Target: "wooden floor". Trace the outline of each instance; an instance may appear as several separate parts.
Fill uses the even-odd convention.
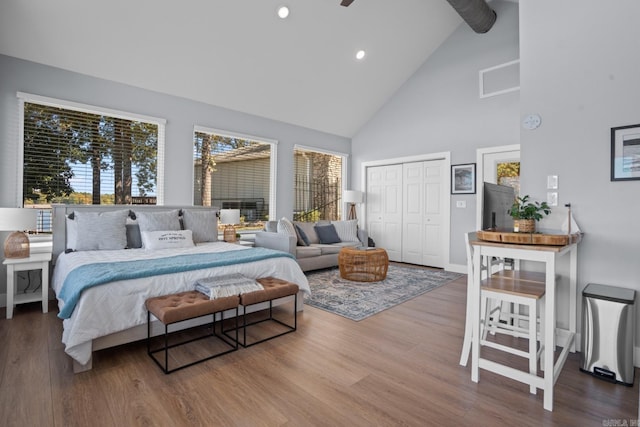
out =
[[[360,322],[356,322],[307,306],[299,316],[299,328],[296,332],[165,376],[147,355],[144,343],[135,343],[95,353],[92,371],[74,375],[70,358],[65,354],[61,343],[62,323],[52,302],[50,314],[41,314],[38,304],[19,305],[12,320],[5,320],[4,308],[0,311],[0,426],[172,426],[191,425],[214,426],[305,426],[310,425],[347,426],[579,426],[634,425],[638,414],[638,371],[634,388],[610,384],[579,372],[579,354],[571,354],[555,388],[554,412],[544,411],[542,391],[532,396],[525,385],[482,371],[477,385],[470,380],[470,368],[458,365],[463,334],[466,276],[456,281]],[[611,424],[617,420],[628,424]]]

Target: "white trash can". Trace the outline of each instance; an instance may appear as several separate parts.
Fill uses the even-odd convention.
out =
[[[580,369],[597,377],[616,383],[633,386],[634,377],[633,352],[634,348],[635,326],[635,313],[634,308],[635,290],[596,284],[588,284],[583,291],[582,340],[582,361]]]

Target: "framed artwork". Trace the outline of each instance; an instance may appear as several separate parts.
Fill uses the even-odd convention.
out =
[[[476,190],[476,163],[470,163],[468,164],[452,165],[451,178],[451,194],[475,194]]]
[[[611,181],[640,180],[640,124],[611,128]]]

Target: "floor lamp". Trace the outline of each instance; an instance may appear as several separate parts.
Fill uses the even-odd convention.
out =
[[[348,217],[347,218],[348,220],[357,219],[356,204],[362,203],[363,199],[363,194],[361,191],[353,190],[345,190],[343,196],[343,201],[349,205]]]

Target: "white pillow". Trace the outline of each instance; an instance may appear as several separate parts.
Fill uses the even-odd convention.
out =
[[[95,250],[110,250],[125,249],[127,245],[126,230],[126,222],[129,212],[128,210],[117,210],[119,211],[101,212],[89,212],[75,211],[73,220],[67,219],[69,228],[67,235],[68,240],[67,248],[78,251]],[[75,233],[75,243],[73,239]]]
[[[191,230],[168,230],[166,231],[142,231],[141,236],[144,248],[151,250],[175,248],[182,248],[194,246]]]
[[[339,221],[332,221],[331,224],[333,224],[339,237],[342,242],[355,242],[359,241],[357,234],[357,220],[353,220]]]
[[[183,212],[183,220],[184,228],[192,231],[193,235],[193,240],[195,243],[206,242],[214,242],[218,240],[217,219],[215,210],[189,210],[185,209]]]
[[[294,226],[292,222],[286,218],[284,217],[278,221],[277,228],[277,232],[281,234],[284,234],[295,237],[297,238],[297,234]]]
[[[181,230],[181,227],[179,217],[179,209],[157,212],[150,212],[134,211],[140,232],[147,231],[158,231]]]

